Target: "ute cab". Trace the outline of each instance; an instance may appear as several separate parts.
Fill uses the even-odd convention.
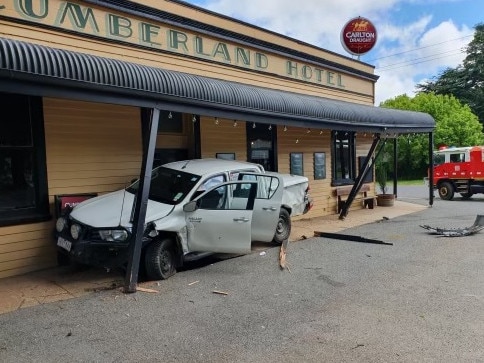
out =
[[[452,200],[456,192],[459,193],[463,199],[469,199],[475,194],[480,193],[484,193],[484,146],[474,146],[472,147],[443,147],[434,153],[434,167],[433,171],[434,177],[434,188],[438,190],[440,198],[444,200]]]

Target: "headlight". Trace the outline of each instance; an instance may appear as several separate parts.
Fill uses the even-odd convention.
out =
[[[99,234],[101,238],[102,239],[106,241],[116,241],[123,242],[127,240],[128,236],[128,232],[125,230],[101,230],[100,229]]]
[[[77,240],[79,238],[81,230],[81,226],[77,224],[73,224],[70,229],[70,232],[73,239]]]
[[[57,219],[56,224],[56,229],[58,233],[62,232],[67,225],[65,218],[61,217]]]

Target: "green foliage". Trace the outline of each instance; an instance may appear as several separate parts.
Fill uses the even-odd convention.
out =
[[[376,181],[379,187],[382,194],[387,194],[387,181],[388,177],[387,176],[388,172],[387,169],[387,165],[381,163],[376,165],[375,175],[376,179]]]
[[[393,147],[392,143],[387,143],[386,140],[383,140],[385,143],[380,146],[381,148],[377,153],[377,157],[375,161],[375,180],[378,185],[380,190],[382,194],[387,194],[387,186],[388,176],[393,173],[393,160]]]
[[[449,68],[443,71],[440,75],[429,82],[417,85],[419,91],[444,95],[454,95],[461,103],[469,106],[473,113],[477,116],[481,123],[484,123],[484,24],[475,25],[475,30],[474,37],[466,49],[466,57],[461,65],[454,69]]]
[[[462,105],[460,101],[451,95],[437,95],[433,93],[425,93],[421,92],[412,99],[406,95],[401,95],[381,103],[380,107],[424,112],[429,114],[436,120],[436,128],[434,134],[434,145],[439,146],[443,145],[452,146],[468,146],[484,144],[483,126],[467,105]],[[428,167],[428,156],[429,142],[428,135],[407,135],[398,138],[398,177],[406,179],[417,179],[426,175]],[[391,142],[385,148],[385,153],[393,155],[393,146]]]

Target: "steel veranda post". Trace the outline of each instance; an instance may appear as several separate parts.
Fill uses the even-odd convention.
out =
[[[343,220],[347,215],[350,207],[356,195],[359,191],[368,172],[372,163],[372,157],[374,154],[376,149],[379,144],[381,139],[379,134],[375,135],[375,136],[365,161],[361,168],[350,193],[342,208],[340,212],[339,219]]]
[[[128,264],[125,279],[124,292],[129,293],[136,292],[138,275],[141,253],[143,232],[150,189],[150,184],[154,157],[160,110],[155,108],[151,111],[151,119],[142,116],[142,127],[144,135],[149,137],[148,142],[144,139],[142,143],[143,147],[143,154],[138,191],[135,197],[133,225],[133,231],[129,247]]]

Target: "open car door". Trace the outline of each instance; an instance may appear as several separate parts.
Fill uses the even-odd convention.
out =
[[[188,247],[191,252],[241,253],[249,253],[251,249],[251,228],[253,217],[253,209],[258,185],[256,181],[233,181],[220,184],[208,190],[194,200],[184,206],[188,238]],[[238,189],[244,191],[244,195],[234,196],[232,192]]]
[[[264,174],[245,172],[247,173],[240,173],[238,177],[238,181],[256,181],[258,186],[256,197],[254,202],[253,217],[251,236],[252,241],[268,242],[272,241],[276,230],[279,219],[280,210],[282,203],[284,188],[282,179],[274,173],[270,175]]]

